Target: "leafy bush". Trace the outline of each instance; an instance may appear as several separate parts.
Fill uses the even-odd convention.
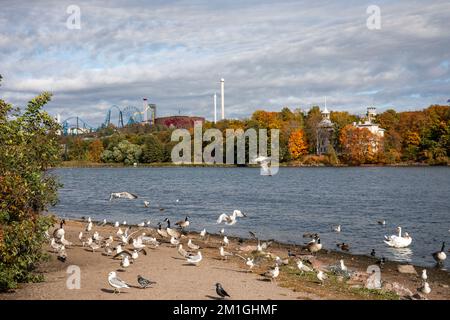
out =
[[[56,133],[60,126],[41,108],[51,99],[50,93],[43,93],[30,101],[24,113],[20,113],[18,109],[14,109],[11,105],[0,99],[0,291],[15,288],[18,282],[33,281],[40,280],[40,277],[32,273],[36,266],[45,256],[41,249],[45,240],[44,233],[53,223],[53,218],[39,214],[57,202],[57,189],[59,185],[54,177],[47,174],[46,170],[57,163],[59,159],[59,146]]]

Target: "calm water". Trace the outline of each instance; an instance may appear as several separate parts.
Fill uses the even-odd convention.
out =
[[[422,265],[434,265],[431,253],[440,249],[442,240],[450,244],[450,168],[431,168],[280,168],[279,174],[273,177],[259,176],[259,169],[241,168],[137,168],[61,169],[53,170],[59,177],[64,186],[60,191],[60,202],[53,210],[63,217],[75,217],[90,216],[94,219],[113,221],[126,219],[128,223],[138,223],[150,219],[153,225],[167,217],[174,222],[190,215],[192,230],[200,230],[205,226],[208,232],[215,233],[221,228],[214,223],[219,214],[239,209],[248,214],[248,218],[239,220],[237,224],[226,228],[227,234],[247,237],[249,229],[255,232],[263,239],[275,239],[281,241],[300,244],[304,242],[303,232],[319,232],[326,248],[336,249],[336,242],[350,242],[353,253],[369,254],[372,248],[389,259],[407,261]],[[388,248],[382,241],[385,234],[394,234],[398,224],[413,236],[413,242],[410,248],[401,250]],[[139,195],[141,199],[108,201],[110,192],[128,191]],[[339,235],[331,231],[331,226],[342,224],[342,231]],[[151,200],[150,208],[144,208],[143,199]],[[376,221],[384,219],[388,222],[385,227],[378,225]],[[164,212],[159,211],[157,205],[166,208]]]

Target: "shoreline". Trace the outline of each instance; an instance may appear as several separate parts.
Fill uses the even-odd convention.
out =
[[[67,239],[75,244],[68,251],[68,260],[65,264],[58,261],[55,254],[50,253],[51,260],[40,265],[39,271],[45,275],[45,282],[33,284],[22,284],[14,293],[0,293],[0,299],[181,299],[213,299],[215,295],[212,286],[219,279],[235,300],[258,299],[398,299],[415,293],[421,278],[415,274],[406,274],[398,272],[398,266],[404,264],[388,261],[381,270],[384,289],[375,291],[363,288],[367,267],[376,263],[377,259],[372,257],[330,250],[323,250],[313,257],[298,246],[275,242],[266,250],[272,254],[270,258],[263,258],[259,266],[248,272],[245,261],[235,255],[226,260],[222,260],[217,252],[222,238],[215,234],[210,234],[205,241],[199,239],[198,232],[189,232],[181,241],[185,249],[188,238],[200,245],[204,258],[198,267],[187,266],[174,247],[162,242],[158,248],[149,250],[149,254],[140,258],[124,272],[120,272],[119,276],[126,281],[135,281],[137,271],[147,275],[156,282],[155,289],[126,289],[127,294],[112,295],[106,279],[107,274],[115,268],[119,268],[120,261],[101,255],[102,250],[93,253],[79,245],[78,232],[84,229],[85,222],[81,220],[68,220],[66,225]],[[318,283],[315,273],[300,273],[296,266],[296,260],[307,257],[311,261],[314,268],[321,269],[337,264],[340,259],[344,259],[347,267],[364,280],[352,279],[345,281],[331,274],[323,286]],[[450,300],[450,272],[425,267],[413,266],[418,275],[423,268],[427,270],[433,292],[424,298]],[[90,272],[81,278],[84,285],[78,294],[75,290],[64,290],[67,275],[65,269],[70,263]],[[230,245],[225,249],[244,257],[255,256],[256,240],[230,237]],[[259,275],[275,264],[272,258],[276,255],[282,259],[286,259],[288,249],[296,253],[297,257],[289,259],[288,265],[282,265],[280,275],[274,283],[263,281]],[[94,229],[104,236],[114,235],[117,229],[110,225],[99,227],[94,222]],[[154,228],[133,226],[133,230],[139,230],[149,235],[158,237]],[[190,288],[190,293],[180,291],[180,288]],[[198,290],[191,290],[194,284]]]
[[[450,167],[450,164],[444,165],[432,165],[424,163],[408,163],[386,164],[363,164],[358,166],[343,164],[334,165],[316,164],[303,164],[281,163],[280,162],[279,167],[286,168],[384,168],[405,168],[409,167],[413,168],[422,167]],[[175,164],[168,162],[156,163],[139,163],[135,168],[178,168],[182,167],[195,168],[259,168],[259,166],[246,164],[247,165],[225,164]],[[134,168],[134,165],[126,165],[122,163],[100,163],[85,161],[63,161],[57,166],[49,169],[72,168]]]

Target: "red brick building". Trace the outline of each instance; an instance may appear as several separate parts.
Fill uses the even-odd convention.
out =
[[[179,116],[171,116],[167,117],[160,117],[155,119],[155,124],[158,125],[162,125],[171,128],[180,128],[189,129],[194,127],[194,122],[198,121],[202,123],[202,125],[205,121],[205,118],[201,117]]]

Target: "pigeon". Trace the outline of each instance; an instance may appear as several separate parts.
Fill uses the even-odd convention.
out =
[[[224,299],[227,297],[231,297],[230,296],[224,289],[220,283],[217,283],[215,284],[216,290],[217,295]]]
[[[156,284],[156,282],[149,280],[145,278],[140,275],[138,275],[137,278],[137,280],[139,284],[142,289],[149,288],[152,284]]]

